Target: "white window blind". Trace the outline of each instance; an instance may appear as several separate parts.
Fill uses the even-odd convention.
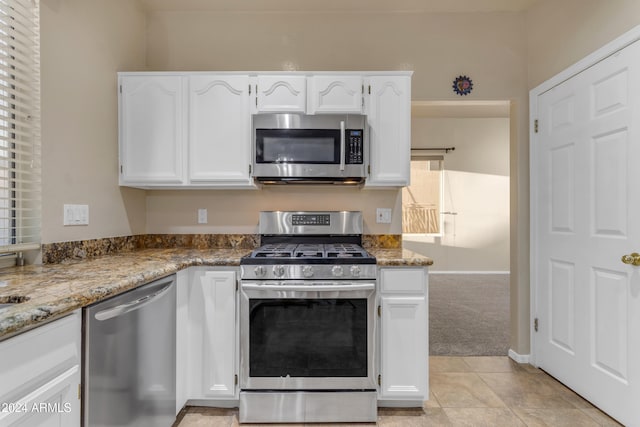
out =
[[[0,0],[0,253],[16,252],[40,248],[41,208],[40,117],[40,62],[39,9],[37,0]]]

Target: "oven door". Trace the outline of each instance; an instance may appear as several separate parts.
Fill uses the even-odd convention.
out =
[[[240,385],[242,390],[373,390],[377,387],[374,378],[375,296],[375,282],[326,282],[322,281],[306,282],[282,282],[274,281],[252,282],[243,281],[241,285],[240,316]]]

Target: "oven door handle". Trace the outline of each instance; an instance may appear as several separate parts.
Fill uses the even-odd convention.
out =
[[[375,283],[366,283],[364,284],[332,285],[328,284],[316,285],[292,284],[274,285],[242,284],[242,289],[247,290],[265,290],[288,291],[313,292],[326,292],[349,291],[375,290]]]

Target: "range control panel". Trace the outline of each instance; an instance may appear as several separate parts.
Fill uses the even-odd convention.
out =
[[[363,129],[347,129],[345,137],[345,164],[363,164]]]
[[[322,226],[330,226],[330,215],[326,214],[295,214],[291,216],[292,225],[295,226],[307,225]]]

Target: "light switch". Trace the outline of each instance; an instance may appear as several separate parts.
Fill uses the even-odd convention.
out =
[[[88,205],[77,205],[65,204],[63,207],[63,226],[89,225],[89,209]]]

